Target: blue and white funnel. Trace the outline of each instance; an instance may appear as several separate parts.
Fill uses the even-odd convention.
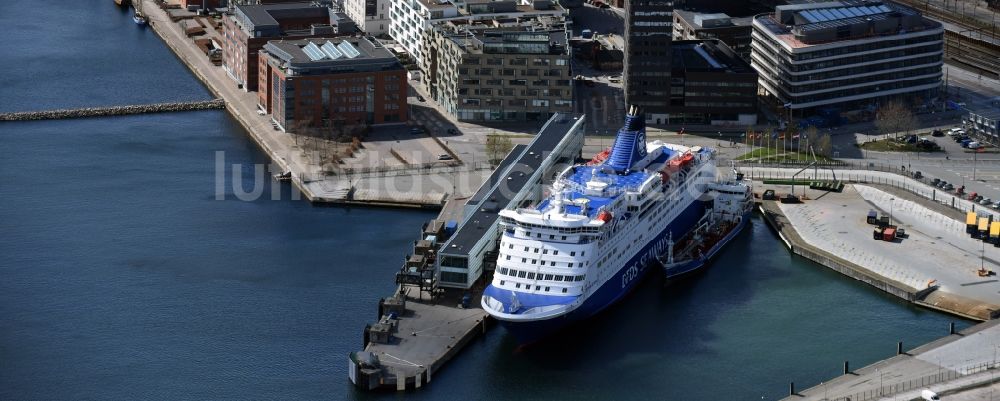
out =
[[[646,156],[646,145],[644,117],[637,106],[631,106],[625,120],[624,126],[619,129],[611,152],[605,164],[612,167],[617,172],[624,172],[630,169],[632,165]]]

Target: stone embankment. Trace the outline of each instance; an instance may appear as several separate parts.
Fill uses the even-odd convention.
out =
[[[219,109],[225,109],[225,102],[221,98],[204,101],[161,103],[154,104],[96,107],[42,111],[0,113],[0,121],[20,121],[97,117],[138,114]]]

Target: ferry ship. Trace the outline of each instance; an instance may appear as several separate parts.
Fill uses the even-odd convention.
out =
[[[563,171],[553,183],[550,195],[533,207],[499,212],[502,233],[497,264],[491,284],[485,289],[481,304],[486,312],[495,318],[522,343],[535,342],[570,323],[588,318],[620,300],[636,286],[660,256],[664,255],[673,235],[682,236],[693,230],[706,210],[706,203],[700,199],[716,179],[715,153],[712,149],[646,141],[644,115],[632,106],[611,148],[595,157],[590,163],[572,166]]]
[[[709,184],[709,191],[707,195],[711,200],[711,206],[705,213],[694,229],[676,242],[672,238],[668,241],[667,254],[659,258],[667,279],[672,279],[696,271],[704,266],[746,226],[752,212],[754,204],[751,185],[734,167],[731,179]]]

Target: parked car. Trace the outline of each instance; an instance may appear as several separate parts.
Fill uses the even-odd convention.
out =
[[[1000,210],[1000,201],[998,201],[992,205],[991,206],[992,208]]]
[[[450,128],[445,132],[450,135],[460,135],[460,133],[458,129],[454,128]]]
[[[954,186],[951,184],[949,183],[945,185],[943,189],[947,191],[950,191],[954,189]]]
[[[970,149],[977,149],[981,147],[980,143],[976,141],[969,141],[965,146]]]
[[[942,181],[938,178],[934,178],[931,180],[931,184],[932,186],[936,186]]]
[[[979,202],[981,205],[988,206],[992,204],[993,204],[992,199],[991,199],[987,197],[983,197]]]
[[[934,137],[940,137],[944,136],[944,132],[936,129],[937,130],[933,130],[931,135]]]
[[[417,100],[420,102],[425,102],[425,98],[421,95],[417,95]]]
[[[442,154],[438,156],[438,160],[453,160],[453,157],[448,154]]]
[[[413,127],[415,128],[411,128],[410,131],[409,131],[411,135],[420,135],[424,132],[423,128],[419,127]]]
[[[923,177],[921,172],[920,171],[917,171],[913,172],[913,178],[917,179],[921,179]]]

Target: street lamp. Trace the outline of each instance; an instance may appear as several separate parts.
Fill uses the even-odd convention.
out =
[[[891,198],[890,201],[890,218],[889,223],[891,226],[893,217],[894,198]]]

